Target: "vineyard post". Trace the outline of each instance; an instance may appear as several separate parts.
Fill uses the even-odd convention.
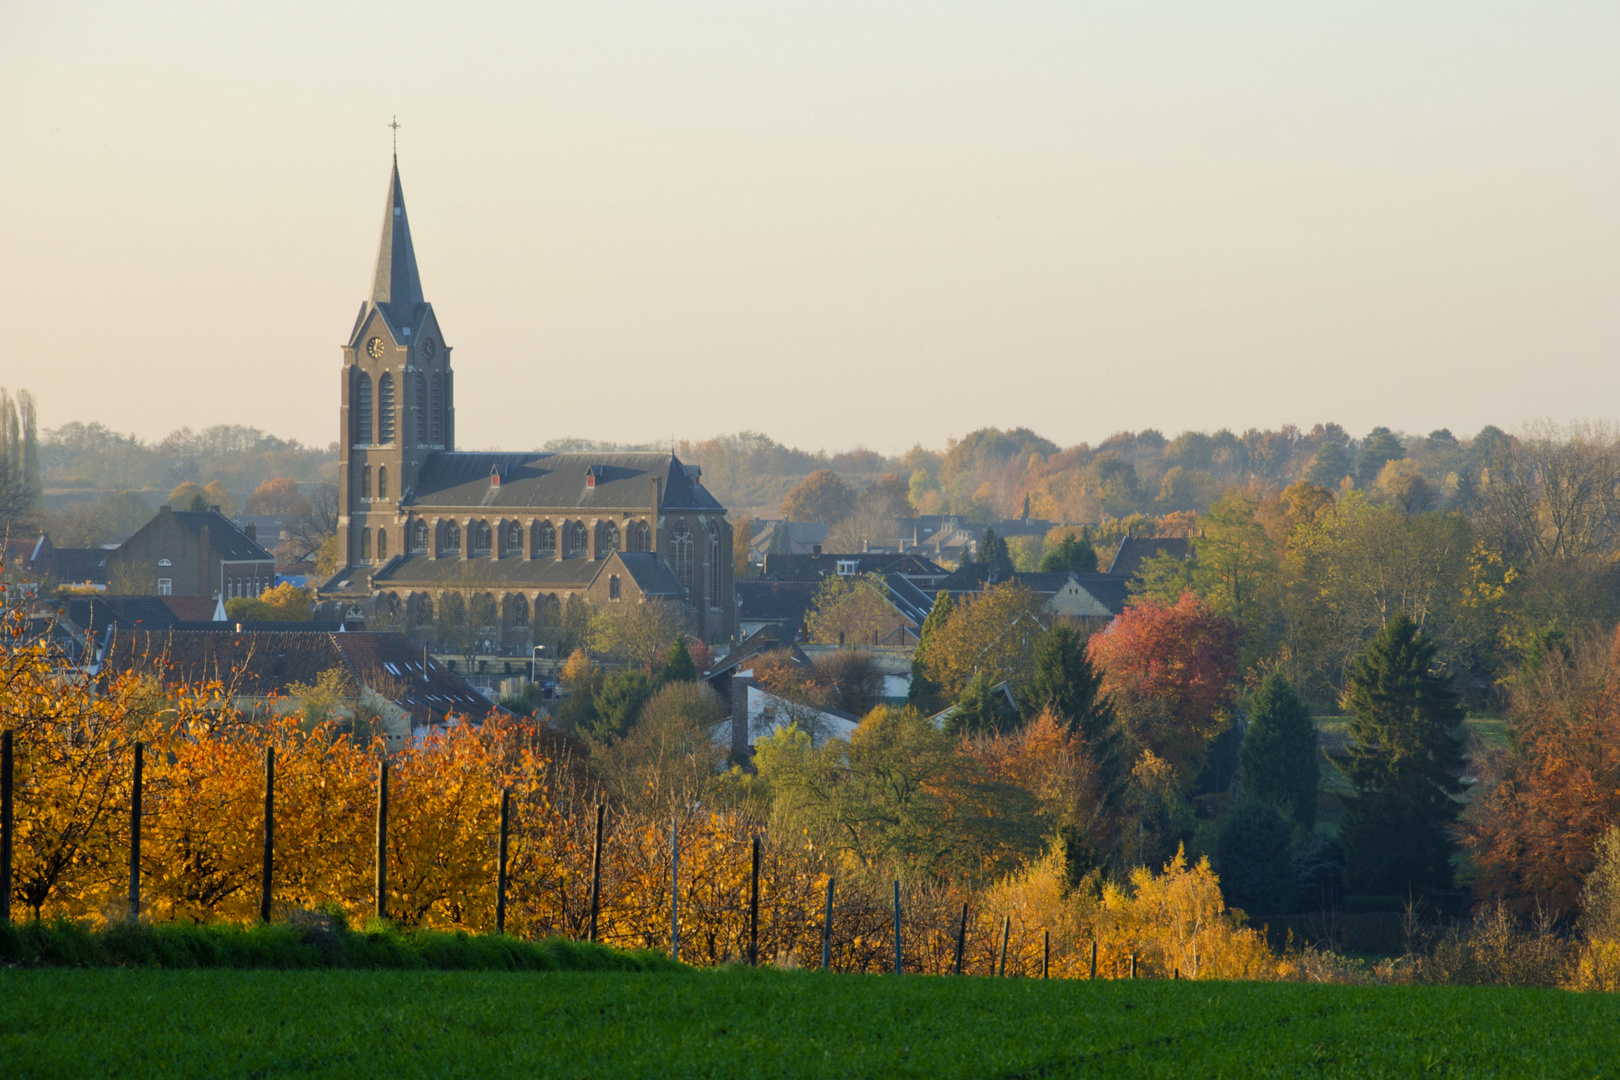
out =
[[[1001,938],[1000,955],[997,976],[1005,978],[1010,931],[1010,914],[1004,917],[1003,932]]]
[[[10,923],[13,833],[13,732],[9,729],[0,734],[0,923]]]
[[[266,923],[270,922],[273,883],[274,839],[274,802],[275,750],[271,747],[265,751],[265,776],[263,818],[262,870],[261,877],[260,920]]]
[[[144,742],[136,741],[134,747],[131,805],[128,908],[128,916],[131,921],[138,919],[140,908],[140,826],[142,795]]]
[[[968,910],[968,903],[963,902],[955,948],[953,971],[954,975],[962,975],[965,944],[965,939]]]
[[[510,815],[510,788],[503,788],[500,801],[496,915],[496,933],[504,936],[505,928],[506,902],[508,879],[508,866]]]
[[[588,936],[588,940],[593,943],[597,941],[599,916],[603,826],[605,807],[601,802],[595,806],[595,829],[593,849]]]
[[[1098,945],[1095,938],[1091,944],[1090,959],[1089,978],[1094,981],[1097,977]]]
[[[822,960],[821,967],[823,971],[830,970],[832,930],[832,923],[835,883],[835,877],[829,876],[827,884],[822,949]]]
[[[679,871],[678,818],[672,814],[671,825],[671,957],[674,962],[679,962]]]
[[[386,843],[387,839],[389,790],[389,763],[385,759],[379,763],[376,818],[375,888],[376,914],[379,919],[386,919],[387,857]]]
[[[1137,977],[1137,957],[1134,951],[1130,955],[1130,979],[1135,980]]]
[[[752,838],[751,858],[752,856],[749,901],[749,941],[748,956],[750,966],[758,967],[759,878],[760,874],[761,852],[760,838],[756,835]]]
[[[902,961],[902,937],[900,891],[900,882],[896,879],[894,883],[894,952],[895,974],[899,975],[903,974]]]
[[[1051,952],[1050,937],[1050,930],[1046,928],[1043,932],[1043,956],[1041,972],[1041,977],[1043,980],[1049,978],[1049,968]]]

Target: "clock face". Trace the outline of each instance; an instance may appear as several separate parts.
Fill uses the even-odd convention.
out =
[[[425,360],[430,360],[435,356],[437,347],[435,340],[429,337],[424,339],[421,345],[421,349],[422,355]]]
[[[365,347],[366,352],[373,358],[381,358],[384,351],[384,343],[380,337],[373,337],[367,343]]]

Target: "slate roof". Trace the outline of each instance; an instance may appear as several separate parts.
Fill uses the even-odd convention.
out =
[[[392,168],[370,298],[395,332],[404,327],[414,327],[424,306],[424,296],[414,251],[396,157]],[[359,320],[364,320],[365,308],[363,304]]]
[[[1050,597],[1060,591],[1071,579],[1114,615],[1122,613],[1127,605],[1130,578],[1110,573],[1052,572],[1014,572],[1010,574],[996,574],[987,563],[973,563],[961,568],[940,584],[940,590],[956,594],[973,593],[993,583],[1012,581],[1039,595]]]
[[[575,510],[598,513],[610,510],[645,511],[652,506],[652,477],[662,477],[660,510],[726,511],[674,454],[666,453],[436,452],[426,457],[414,491],[404,504],[426,508],[485,510],[516,515],[527,510]],[[587,486],[588,473],[595,471],[595,486]],[[500,475],[500,484],[492,483],[492,472]]]
[[[55,548],[50,554],[51,570],[57,580],[66,583],[107,583],[106,560],[113,550],[105,548]]]
[[[900,612],[913,621],[919,630],[931,611],[938,591],[924,589],[898,573],[884,575],[884,580],[889,592],[888,599]]]
[[[413,555],[406,557],[396,557],[370,578],[375,585],[420,585],[440,587],[460,584],[466,567],[470,564],[475,567],[483,586],[491,590],[502,588],[581,588],[589,585],[601,571],[607,561],[582,558],[560,559],[550,558],[536,559],[479,557],[468,561],[456,556],[436,559],[426,555]],[[337,576],[354,575],[355,569],[351,568]]]
[[[497,707],[482,694],[423,652],[422,648],[402,634],[382,632],[331,633],[304,631],[237,631],[224,629],[115,632],[103,658],[103,675],[131,670],[159,674],[168,683],[199,683],[217,680],[244,696],[257,697],[286,693],[292,682],[313,683],[328,669],[345,668],[356,682],[370,687],[411,714],[416,724],[425,724],[450,712],[481,719]]]
[[[1108,569],[1109,574],[1121,576],[1127,579],[1134,577],[1141,569],[1144,562],[1162,553],[1184,560],[1190,560],[1193,555],[1193,542],[1187,538],[1151,537],[1140,538],[1126,537],[1121,543]]]
[[[763,572],[764,577],[780,581],[817,581],[838,573],[839,563],[855,560],[857,573],[897,574],[910,578],[929,578],[939,581],[948,576],[948,572],[932,560],[914,553],[876,553],[864,552],[852,554],[766,554]]]
[[[779,625],[789,641],[795,640],[803,627],[805,617],[820,586],[820,582],[784,582],[765,579],[740,579],[734,582],[735,593],[739,604],[739,621],[744,622],[763,622]]]
[[[684,597],[686,591],[674,574],[657,556],[649,552],[624,553],[620,552],[611,557],[606,562],[621,564],[630,575],[640,590],[648,596],[661,596]]]
[[[222,559],[232,561],[274,561],[274,557],[265,549],[249,538],[228,519],[218,512],[211,511],[172,511],[172,517],[194,535],[200,535],[203,527],[209,527],[209,545]]]

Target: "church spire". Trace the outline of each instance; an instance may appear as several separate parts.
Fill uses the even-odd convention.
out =
[[[371,300],[385,311],[394,325],[410,325],[414,320],[415,309],[424,299],[410,233],[396,156],[393,164],[371,295]]]

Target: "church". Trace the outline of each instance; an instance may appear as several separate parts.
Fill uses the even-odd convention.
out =
[[[452,355],[431,304],[425,301],[395,156],[369,299],[363,301],[343,353],[341,385],[338,542],[346,565],[320,589],[322,597],[365,606],[384,621],[424,625],[447,593],[488,592],[501,623],[484,636],[510,646],[523,644],[538,605],[556,605],[576,594],[597,605],[661,600],[683,610],[689,631],[713,645],[731,640],[736,630],[731,527],[724,507],[701,485],[701,470],[668,453],[516,453],[457,451]]]

